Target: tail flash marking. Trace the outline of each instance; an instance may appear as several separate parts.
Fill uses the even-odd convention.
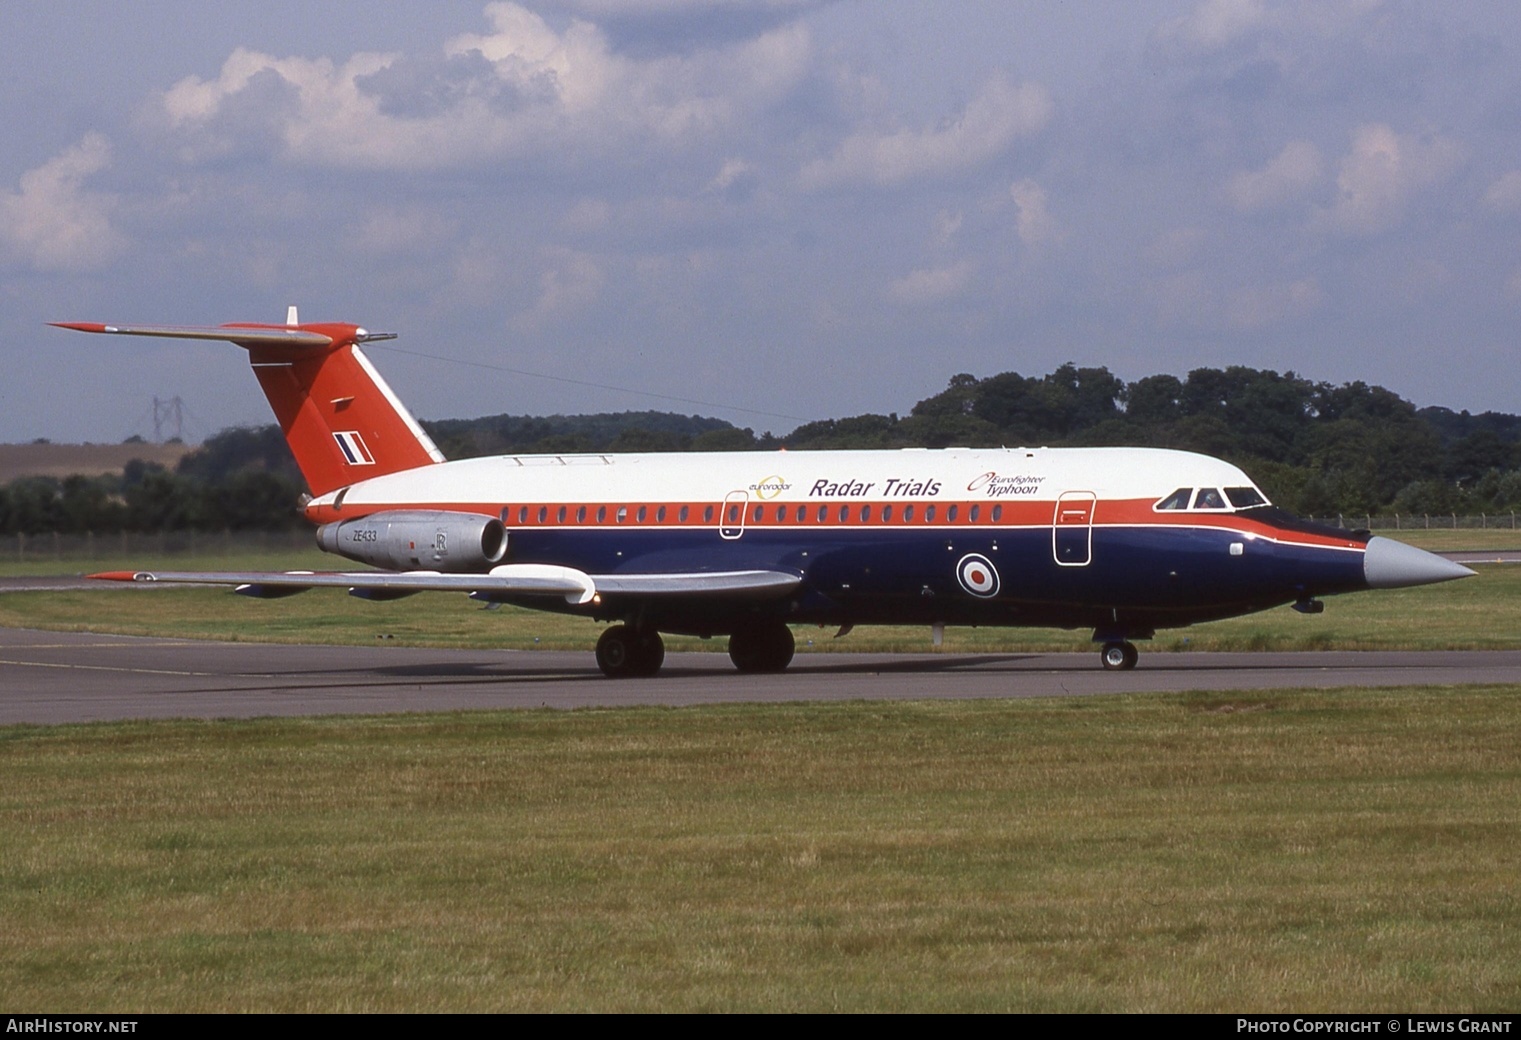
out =
[[[358,431],[334,432],[333,436],[350,465],[375,465],[375,460],[370,453]]]

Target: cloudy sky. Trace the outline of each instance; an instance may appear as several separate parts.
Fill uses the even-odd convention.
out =
[[[1233,363],[1384,384],[1418,403],[1521,412],[1521,6],[1506,0],[1438,4],[1369,0],[950,0],[562,0],[210,4],[180,0],[0,4],[0,439],[114,440],[150,431],[153,396],[182,398],[196,436],[269,418],[241,352],[225,345],[101,339],[44,328],[47,320],[189,323],[282,319],[290,302],[309,320],[352,320],[402,337],[371,356],[423,418],[657,408],[706,414],[781,433],[810,418],[908,410],[958,372],[1041,374],[1066,361],[1105,366],[1125,378]]]

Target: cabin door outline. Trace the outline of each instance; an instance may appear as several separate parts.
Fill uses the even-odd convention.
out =
[[[727,494],[720,508],[718,528],[721,538],[728,540],[736,540],[743,536],[749,499],[748,490],[733,490]]]
[[[1053,559],[1058,566],[1079,567],[1090,565],[1092,556],[1092,528],[1097,496],[1091,491],[1069,491],[1060,495],[1054,510],[1052,528],[1052,545]]]

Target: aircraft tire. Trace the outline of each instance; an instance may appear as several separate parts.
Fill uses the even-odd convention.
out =
[[[1134,644],[1127,641],[1112,641],[1104,644],[1101,650],[1101,661],[1105,670],[1129,670],[1135,667],[1140,654]]]
[[[642,678],[651,677],[658,673],[664,658],[664,646],[659,634],[653,631],[641,633],[624,625],[614,625],[603,631],[596,647],[596,658],[599,669],[609,678]]]
[[[730,636],[729,654],[735,667],[742,673],[777,673],[785,670],[792,660],[795,649],[795,641],[791,630],[782,622],[738,630]]]

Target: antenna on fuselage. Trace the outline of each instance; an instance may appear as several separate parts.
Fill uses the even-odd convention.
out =
[[[287,311],[286,326],[295,326],[299,325],[298,308],[296,305],[289,305]]]

